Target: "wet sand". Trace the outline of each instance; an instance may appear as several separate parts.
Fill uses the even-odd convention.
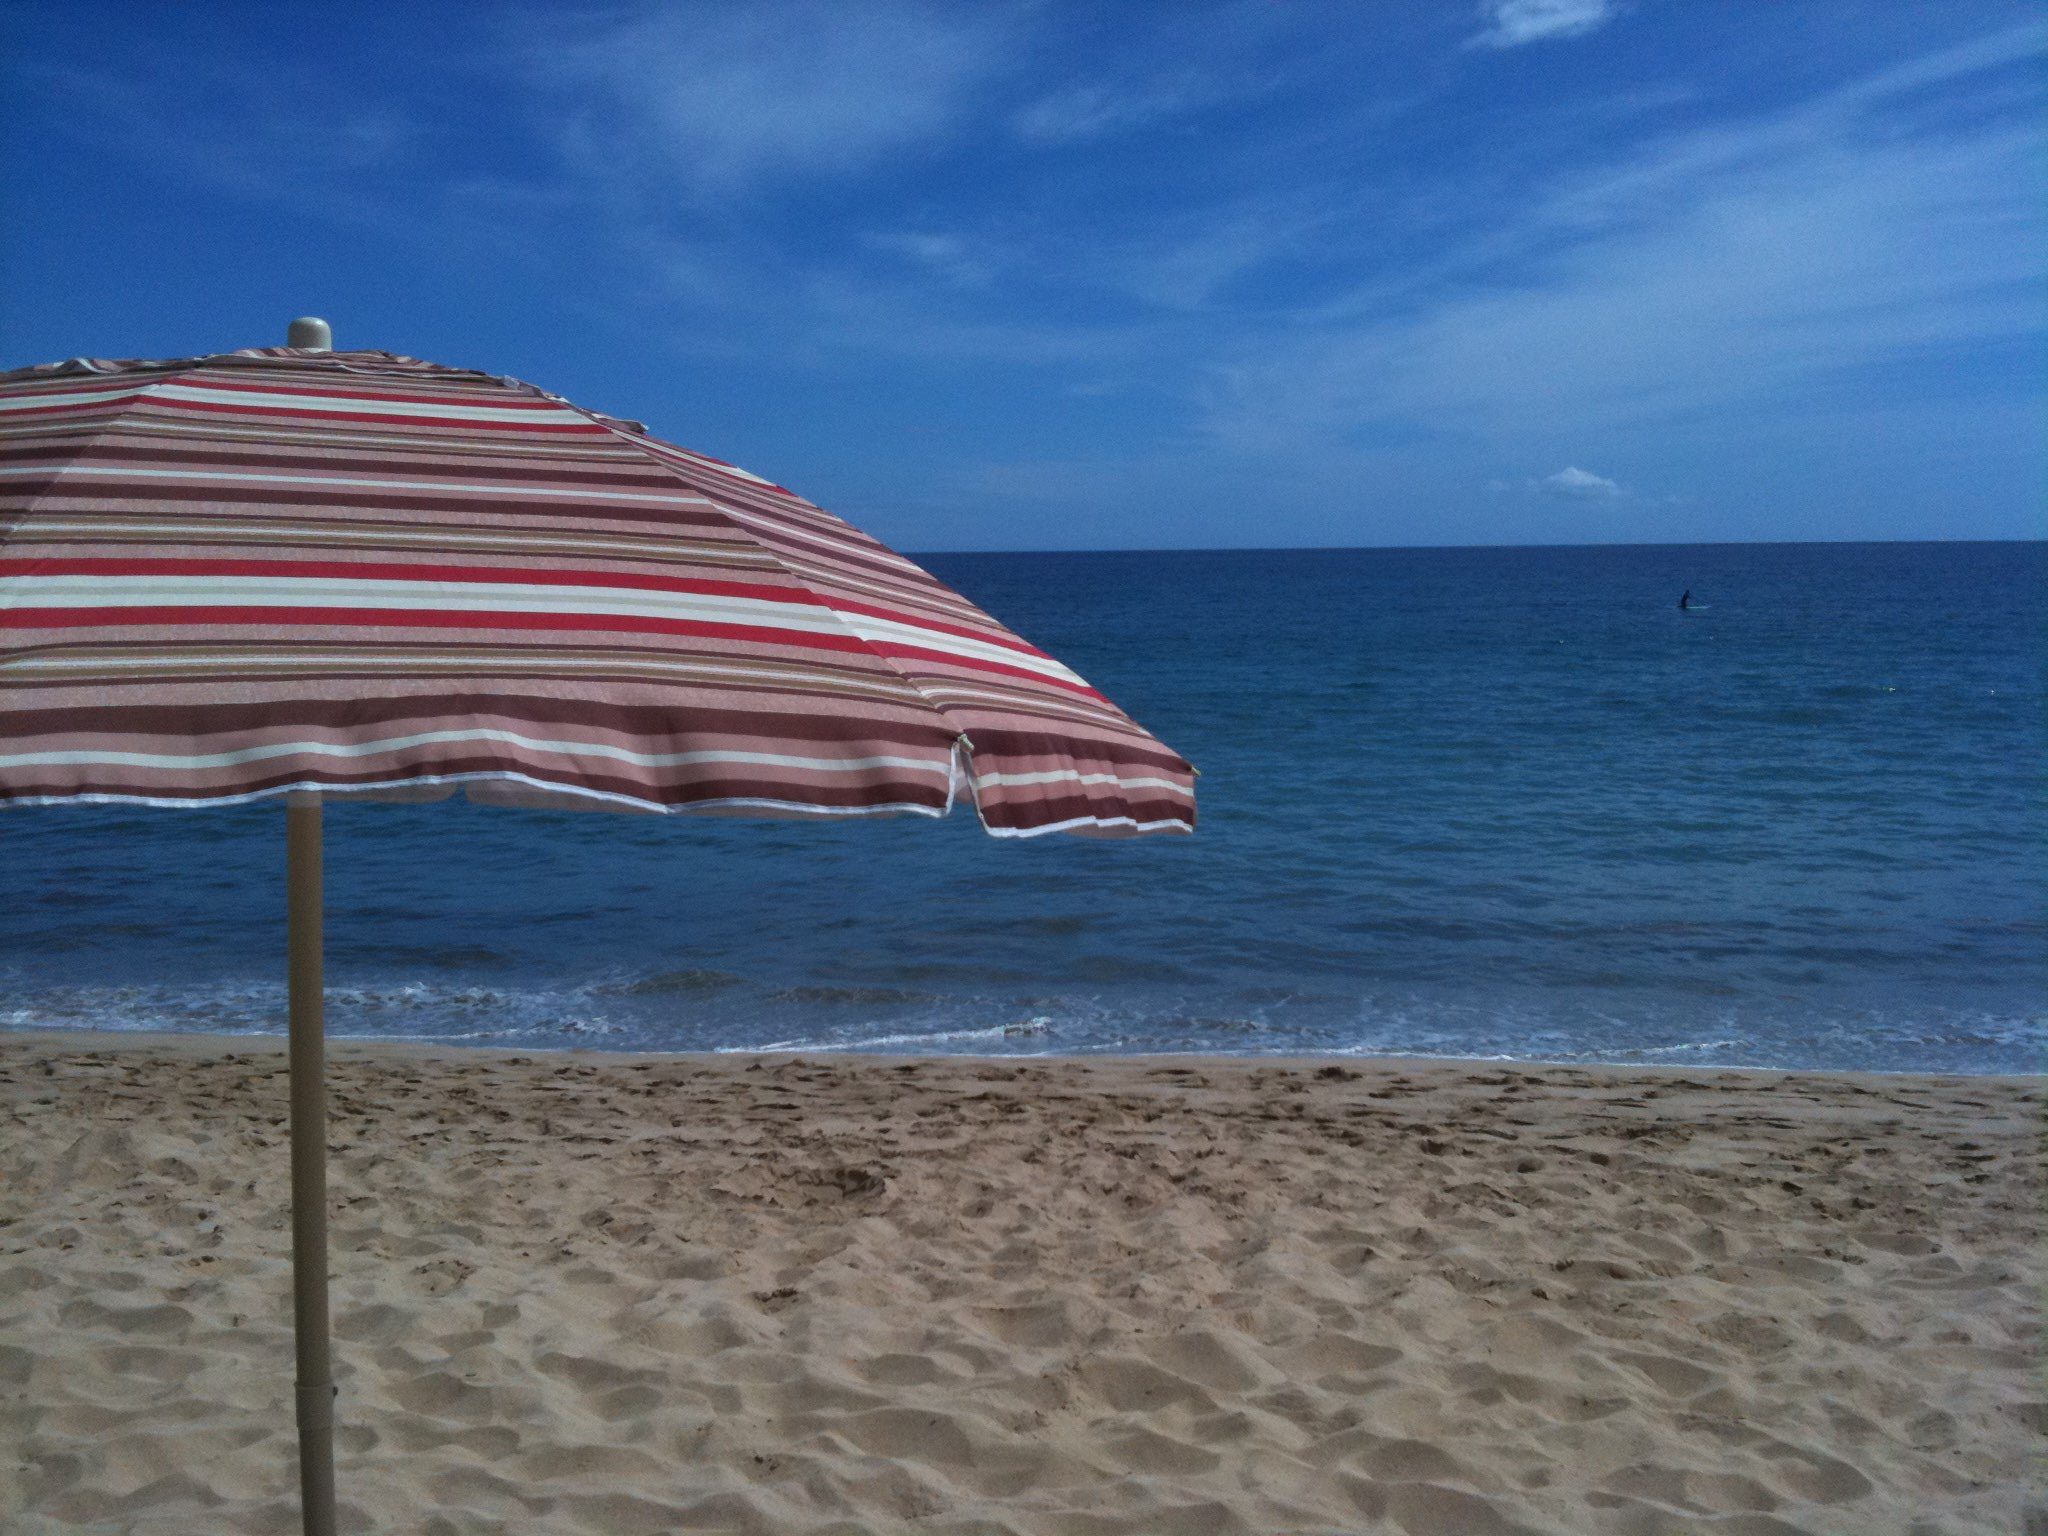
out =
[[[2042,1080],[1153,1058],[1056,1061],[530,1055],[339,1045],[331,1062],[333,1258],[343,1529],[410,1532],[1139,1533],[1899,1533],[2048,1531],[2048,1386],[2040,1375]],[[0,1527],[15,1536],[295,1530],[284,1061],[275,1040],[0,1034]]]

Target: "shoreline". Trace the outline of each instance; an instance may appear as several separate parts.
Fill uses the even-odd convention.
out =
[[[622,1536],[687,1529],[840,1536],[912,1530],[971,1536],[1374,1530],[1507,1536],[1631,1536],[1696,1527],[1753,1536],[2029,1528],[2048,1519],[2039,1458],[2048,1407],[2040,1382],[2042,1080],[1314,1057],[918,1058],[850,1054],[684,1055],[330,1041],[330,1193],[342,1528]],[[0,1519],[10,1532],[272,1532],[295,1519],[283,1036],[0,1032],[0,1336],[0,1441],[16,1453]]]
[[[323,1037],[328,1057],[348,1053],[554,1060],[588,1058],[594,1062],[684,1062],[710,1064],[734,1061],[859,1061],[987,1065],[1155,1063],[1194,1063],[1225,1072],[1236,1066],[1307,1068],[1334,1065],[1427,1072],[1436,1068],[1467,1072],[1503,1070],[1661,1076],[1688,1075],[1751,1075],[1853,1082],[1919,1080],[1949,1084],[1997,1083],[2048,1087],[2048,1072],[1964,1072],[1610,1061],[1558,1061],[1546,1058],[1386,1055],[1351,1052],[1272,1054],[1189,1051],[1057,1053],[927,1053],[868,1049],[857,1045],[689,1050],[614,1050],[583,1044],[543,1047],[463,1042],[432,1036],[328,1036]],[[205,1053],[247,1048],[286,1050],[285,1030],[246,1032],[37,1027],[0,1029],[0,1048],[10,1041],[39,1041],[58,1046],[105,1041],[112,1050],[127,1042],[158,1049],[193,1049]]]

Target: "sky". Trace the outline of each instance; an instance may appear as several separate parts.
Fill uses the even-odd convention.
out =
[[[280,343],[292,315],[324,314],[338,341],[519,377],[780,481],[909,551],[2043,537],[2048,473],[2048,23],[2035,3],[1772,0],[1434,0],[1430,3],[980,3],[256,4],[0,0],[0,367],[74,356],[181,356]]]

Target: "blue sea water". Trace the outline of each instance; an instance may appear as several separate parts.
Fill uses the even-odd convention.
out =
[[[970,817],[858,824],[638,818],[437,805],[340,805],[328,813],[330,1027],[339,1035],[433,1038],[534,1048],[1393,1054],[1997,1073],[2044,1069],[2043,656],[2048,544],[1840,544],[935,556],[927,564],[1006,622],[1071,663],[1200,767],[1202,828],[1194,839],[991,841]],[[0,1026],[276,1030],[282,1025],[282,810],[260,807],[200,811],[73,807],[0,810]]]

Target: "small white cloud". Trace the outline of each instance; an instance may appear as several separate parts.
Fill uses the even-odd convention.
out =
[[[1618,498],[1624,494],[1623,488],[1614,480],[1574,467],[1568,467],[1558,472],[1533,482],[1535,488],[1548,495],[1569,499],[1593,500]]]
[[[1610,0],[1484,0],[1479,9],[1489,26],[1469,40],[1468,46],[1507,49],[1535,42],[1583,35],[1600,27],[1615,17],[1618,7]]]

